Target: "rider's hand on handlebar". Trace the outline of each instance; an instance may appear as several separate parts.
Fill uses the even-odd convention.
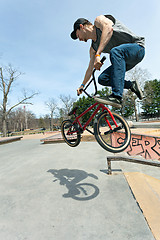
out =
[[[100,70],[100,69],[103,64],[103,63],[100,62],[101,58],[100,60],[100,56],[96,56],[95,59],[94,63],[94,67],[96,70]]]
[[[81,85],[77,90],[77,95],[80,96],[78,95],[82,94],[84,87]]]

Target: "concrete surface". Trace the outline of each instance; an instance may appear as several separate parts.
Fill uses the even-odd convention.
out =
[[[131,128],[131,133],[134,134],[140,134],[144,135],[155,136],[160,137],[160,128]]]
[[[160,121],[156,121],[158,122],[133,122],[133,127],[138,128],[160,128]]]
[[[15,142],[0,146],[0,240],[75,240],[105,240],[125,240],[129,239],[136,240],[153,240],[154,237],[138,205],[122,172],[123,171],[137,171],[160,177],[159,170],[153,168],[148,166],[127,165],[127,163],[113,163],[112,167],[114,174],[111,176],[107,175],[106,157],[109,153],[104,150],[95,142],[82,142],[77,148],[71,148],[64,143],[51,145],[41,144],[39,140],[26,140]]]

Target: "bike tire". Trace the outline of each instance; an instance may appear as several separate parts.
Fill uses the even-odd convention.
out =
[[[117,128],[110,115],[107,111],[101,112],[98,116],[94,125],[94,131],[95,137],[97,141],[100,145],[101,147],[110,152],[115,153],[121,152],[125,150],[128,146],[130,142],[131,136],[131,134],[130,129],[128,124],[123,117],[116,113],[112,113],[113,116],[118,126]],[[112,128],[112,131],[110,128],[107,122],[106,121],[108,120]]]
[[[79,132],[77,131],[76,127],[72,122],[72,121],[68,119],[69,120],[64,120],[61,125],[61,130],[62,136],[65,142],[71,147],[75,147],[79,144],[81,140],[81,136]]]

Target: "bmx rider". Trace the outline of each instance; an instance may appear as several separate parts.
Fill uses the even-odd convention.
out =
[[[131,69],[137,65],[144,58],[145,52],[145,41],[144,37],[137,36],[132,32],[123,24],[111,15],[102,15],[97,17],[94,22],[94,25],[85,18],[80,18],[74,23],[73,30],[71,34],[71,38],[75,40],[78,39],[81,41],[87,42],[90,38],[92,41],[90,51],[90,58],[89,65],[87,69],[81,86],[77,89],[77,93],[81,94],[83,89],[90,78],[94,67],[97,71],[102,67],[102,63],[100,61],[100,57],[101,53],[106,53],[110,54],[111,65],[100,74],[98,81],[101,85],[106,86],[110,86],[112,89],[112,95],[103,98],[101,97],[96,97],[96,101],[100,103],[107,104],[111,105],[118,108],[122,107],[122,103],[123,89],[129,89],[136,94],[138,98],[142,100],[143,94],[137,81],[133,81],[133,82],[125,80],[125,72]]]

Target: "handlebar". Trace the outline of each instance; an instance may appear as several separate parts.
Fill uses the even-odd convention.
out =
[[[100,62],[103,63],[106,59],[106,57],[104,55]]]
[[[93,81],[94,82],[95,92],[93,96],[95,96],[97,93],[97,86],[95,78],[95,72],[96,71],[95,67],[92,73],[92,78],[84,89],[81,90],[89,97],[92,98],[92,96],[87,93],[86,90],[92,82]],[[104,55],[100,62],[103,63],[106,59],[106,58]]]

